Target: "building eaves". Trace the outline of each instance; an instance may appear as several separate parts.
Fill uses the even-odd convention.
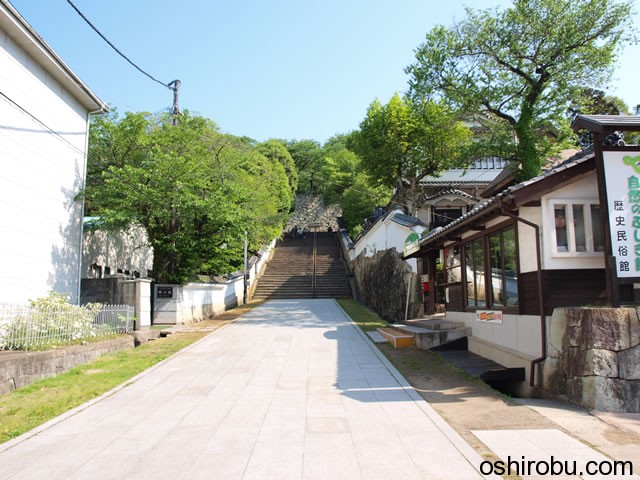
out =
[[[390,220],[398,224],[406,227],[421,226],[426,226],[421,220],[413,216],[408,215],[401,213],[397,213],[389,218]]]
[[[108,108],[71,69],[39,35],[7,0],[0,0],[0,27],[6,34],[32,57],[44,70],[54,78],[76,98],[89,112],[107,112]]]
[[[458,189],[450,188],[452,189],[443,190],[433,195],[424,197],[424,201],[428,201],[433,200],[440,197],[448,195],[453,195],[458,196],[469,199],[476,199],[471,195]]]
[[[640,116],[618,115],[578,115],[572,122],[571,126],[574,131],[582,129],[586,129],[593,132],[602,133],[609,133],[616,130],[627,131],[640,131]]]

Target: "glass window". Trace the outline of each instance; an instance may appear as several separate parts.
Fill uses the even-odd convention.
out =
[[[595,252],[604,252],[604,246],[603,229],[602,227],[600,206],[593,204],[590,206],[591,216],[592,231],[593,243],[593,248]]]
[[[555,237],[555,253],[590,253],[603,251],[603,232],[600,214],[600,206],[594,201],[563,201],[556,203],[552,201],[553,216]]]
[[[574,204],[573,207],[573,222],[575,238],[575,244],[577,252],[586,252],[587,250],[585,227],[584,208],[583,204]]]
[[[491,270],[491,297],[493,306],[514,306],[518,304],[517,271],[515,253],[516,248],[515,237],[515,228],[510,228],[489,237]]]
[[[504,305],[503,297],[504,297],[502,273],[502,251],[500,239],[500,234],[489,236],[490,259],[491,289],[491,297],[493,305]]]
[[[566,205],[555,205],[554,210],[555,225],[556,239],[556,246],[558,252],[568,252],[568,241],[566,221]]]
[[[515,228],[511,228],[502,232],[503,258],[504,284],[504,290],[506,298],[506,306],[514,306],[518,305],[518,282],[517,275],[516,252]]]
[[[488,257],[488,268],[485,268],[484,248],[483,239],[481,238],[464,245],[466,279],[467,285],[467,305],[471,307],[505,307],[518,305],[518,286],[516,256],[515,228],[511,227],[487,237]],[[488,283],[490,291],[486,292],[485,287]],[[489,296],[489,302],[486,296],[487,292]]]
[[[465,261],[466,271],[467,293],[467,302],[468,306],[485,306],[486,302],[484,272],[484,248],[482,238],[481,238],[465,245]]]

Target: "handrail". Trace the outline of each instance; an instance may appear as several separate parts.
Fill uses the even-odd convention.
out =
[[[317,243],[317,233],[314,228],[313,235],[312,260],[312,295],[314,299],[316,296],[316,265]]]

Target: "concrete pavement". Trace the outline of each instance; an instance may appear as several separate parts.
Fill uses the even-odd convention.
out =
[[[392,479],[460,479],[483,478],[478,472],[482,459],[410,386],[332,300],[289,300],[268,302],[226,327],[216,332],[141,375],[131,383],[73,411],[28,434],[0,446],[0,479],[180,479]]]

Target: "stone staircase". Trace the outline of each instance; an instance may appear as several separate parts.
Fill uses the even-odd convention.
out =
[[[307,233],[305,238],[287,238],[278,241],[272,258],[267,265],[262,275],[259,279],[253,295],[254,299],[332,298],[351,297],[349,282],[344,262],[341,258],[336,233],[322,232],[316,233],[315,276],[314,275],[314,233]]]

